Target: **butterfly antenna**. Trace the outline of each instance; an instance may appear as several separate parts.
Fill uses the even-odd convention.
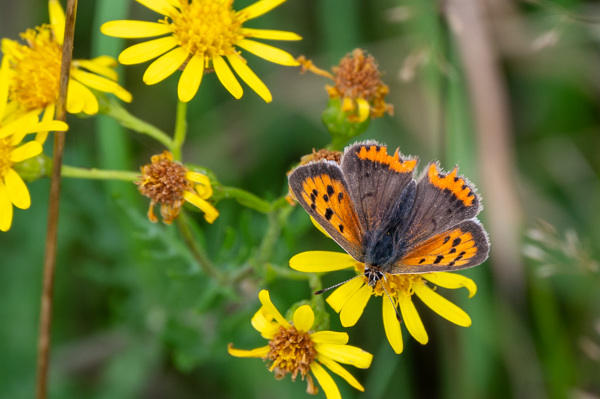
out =
[[[398,310],[386,288],[384,284],[382,282],[382,287],[388,298],[393,307],[396,314],[397,320],[400,322],[402,322],[401,317]],[[387,279],[384,273],[383,278],[387,284]]]
[[[361,275],[357,275],[349,279],[336,284],[327,288],[315,291],[313,294],[315,295],[319,295],[330,290],[338,287],[342,285],[359,277],[363,276],[362,273]]]

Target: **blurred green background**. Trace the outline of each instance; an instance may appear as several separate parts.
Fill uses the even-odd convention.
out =
[[[482,266],[462,272],[478,284],[478,294],[470,300],[464,290],[442,293],[468,311],[474,323],[470,328],[456,327],[417,302],[431,341],[423,347],[404,331],[405,352],[396,356],[385,339],[378,300],[372,301],[356,326],[347,330],[351,343],[376,355],[370,370],[348,369],[365,385],[366,393],[357,392],[335,376],[344,398],[600,398],[600,274],[597,261],[600,250],[600,7],[597,2],[570,0],[508,1],[290,0],[247,26],[289,30],[304,36],[301,42],[273,43],[297,56],[303,54],[326,70],[358,46],[377,58],[396,113],[374,121],[360,139],[376,139],[421,158],[421,165],[438,158],[447,170],[455,165],[478,186],[485,207],[480,216],[491,236],[491,257]],[[231,287],[220,287],[201,272],[179,238],[175,227],[149,223],[145,217],[148,203],[130,183],[63,180],[52,336],[50,398],[304,398],[305,382],[276,381],[260,359],[238,359],[227,355],[228,342],[246,350],[265,344],[249,322],[258,307],[257,292],[266,287],[280,311],[311,296],[307,283],[258,273]],[[249,65],[271,89],[275,101],[267,105],[246,86],[243,99],[237,101],[209,74],[188,109],[189,133],[183,160],[212,169],[224,185],[241,187],[270,201],[286,193],[286,171],[303,155],[330,142],[319,118],[327,102],[323,78],[248,56]],[[39,308],[49,180],[31,183],[32,208],[15,212],[12,230],[0,236],[0,398],[31,398],[34,393]],[[71,116],[64,163],[76,166],[136,170],[163,148],[149,138],[123,129],[104,116],[83,119]],[[254,258],[268,226],[267,217],[226,199],[217,204],[222,216],[210,226],[196,213],[198,239],[220,269],[235,270]],[[98,26],[112,19],[156,19],[154,14],[139,4],[123,0],[80,1],[77,18],[75,58],[87,58],[103,54],[117,55],[128,42],[101,36]],[[144,86],[141,77],[148,63],[121,69],[121,83],[134,94],[134,103],[125,106],[130,112],[170,133],[174,126],[177,75],[155,86]],[[303,210],[295,208],[264,263],[286,267],[290,256],[309,249],[336,249],[334,245],[312,228]],[[26,0],[2,4],[0,36],[16,40],[18,33],[48,21],[46,1]],[[347,271],[324,276],[325,286],[350,276]],[[331,312],[331,330],[343,331],[336,314]],[[236,10],[252,2],[235,1]]]

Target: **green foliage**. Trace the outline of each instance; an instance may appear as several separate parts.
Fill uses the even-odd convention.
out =
[[[141,77],[146,66],[120,67],[121,83],[134,94],[131,106],[101,95],[102,115],[87,119],[70,116],[65,161],[67,165],[130,172],[125,176],[88,180],[64,178],[59,227],[59,242],[52,335],[50,398],[195,398],[306,397],[305,382],[277,381],[260,359],[239,359],[227,355],[227,345],[248,349],[266,345],[249,321],[259,308],[258,291],[268,288],[279,309],[290,317],[298,306],[309,304],[315,309],[318,327],[349,333],[350,343],[375,354],[369,370],[351,370],[367,391],[362,395],[335,376],[344,397],[534,398],[595,397],[600,396],[600,279],[597,260],[600,255],[600,149],[598,26],[600,19],[585,1],[538,1],[511,5],[511,19],[494,15],[478,21],[497,34],[490,43],[501,65],[499,80],[507,95],[506,122],[509,127],[509,180],[519,199],[516,230],[491,229],[492,258],[481,266],[462,273],[477,282],[478,294],[467,301],[460,292],[447,294],[471,316],[473,325],[464,329],[441,319],[421,303],[416,304],[431,338],[423,347],[404,330],[404,353],[396,356],[385,339],[379,304],[370,303],[357,325],[345,330],[322,296],[312,296],[311,292],[352,277],[346,272],[314,277],[289,269],[290,257],[304,250],[337,250],[337,246],[313,228],[304,210],[288,205],[286,173],[313,149],[328,146],[332,129],[340,129],[331,145],[340,149],[358,134],[420,156],[421,165],[438,158],[446,170],[455,164],[478,185],[485,207],[481,215],[487,228],[493,223],[489,196],[501,195],[481,165],[494,160],[483,157],[469,87],[473,72],[461,57],[459,40],[450,27],[452,13],[435,2],[308,2],[289,0],[271,16],[278,29],[292,30],[304,36],[304,41],[284,47],[294,55],[303,53],[324,69],[357,46],[377,57],[396,114],[351,125],[329,106],[323,116],[325,128],[319,118],[328,101],[323,78],[272,65],[249,55],[253,67],[271,90],[275,101],[267,105],[247,86],[242,100],[234,100],[212,74],[205,75],[199,92],[184,111],[176,109],[177,75],[155,86],[144,86]],[[30,398],[34,395],[39,307],[48,187],[45,161],[18,166],[17,171],[31,178],[32,208],[16,211],[12,229],[0,237],[0,316],[0,398]],[[214,190],[212,200],[221,215],[212,225],[205,222],[202,212],[188,203],[172,226],[147,221],[147,203],[130,180],[152,156],[174,146],[175,119],[183,113],[189,128],[180,148],[184,165],[210,177]],[[117,56],[124,43],[87,28],[109,20],[130,18],[122,0],[79,2],[76,57]],[[1,13],[2,34],[13,39],[27,26],[13,26],[9,14]],[[13,5],[21,20],[35,26],[30,1]],[[518,253],[505,253],[514,238]],[[131,14],[146,12],[132,5]],[[516,266],[508,278],[507,266]]]

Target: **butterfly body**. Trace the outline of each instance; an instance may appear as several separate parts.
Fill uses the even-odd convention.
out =
[[[386,147],[370,140],[354,144],[346,148],[340,164],[330,161],[318,161],[297,167],[289,176],[290,189],[299,203],[330,236],[357,261],[365,264],[365,276],[373,287],[388,274],[402,274],[457,270],[478,265],[487,258],[489,247],[487,235],[476,217],[480,210],[480,200],[473,185],[457,173],[456,167],[451,173],[442,173],[436,163],[429,164],[423,175],[418,179],[412,178],[418,159],[402,156],[397,149],[394,155],[388,155]]]

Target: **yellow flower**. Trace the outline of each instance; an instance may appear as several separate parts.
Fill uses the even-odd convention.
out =
[[[232,9],[233,0],[136,0],[140,3],[165,17],[157,22],[152,22],[125,20],[107,22],[101,26],[101,31],[106,35],[125,38],[145,38],[167,35],[160,38],[137,44],[126,49],[119,55],[119,62],[128,65],[142,63],[159,56],[147,69],[143,77],[144,82],[149,85],[158,83],[171,75],[178,69],[183,69],[178,86],[178,96],[181,101],[188,102],[194,97],[200,85],[204,73],[213,68],[223,86],[237,99],[242,98],[243,90],[231,69],[268,103],[272,100],[271,92],[247,65],[245,60],[240,54],[239,49],[245,50],[267,60],[281,65],[294,66],[299,64],[290,54],[277,48],[256,41],[251,39],[284,40],[301,40],[300,36],[292,32],[247,28],[243,26],[245,22],[265,14],[286,0],[261,0],[239,11]]]
[[[194,172],[189,170],[179,162],[173,161],[173,155],[166,150],[162,154],[151,156],[151,164],[141,166],[142,176],[136,183],[141,194],[151,199],[148,215],[149,221],[158,222],[153,210],[156,203],[161,203],[161,214],[164,223],[169,224],[178,216],[182,205],[186,200],[204,212],[206,221],[213,223],[220,213],[207,201],[212,195],[213,191],[208,177],[200,173]]]
[[[306,272],[327,272],[352,267],[359,273],[359,277],[349,280],[334,291],[327,299],[331,307],[340,314],[341,324],[345,327],[353,326],[359,319],[371,296],[382,296],[382,317],[387,338],[394,351],[399,354],[404,349],[400,325],[396,312],[398,307],[407,330],[421,344],[428,343],[428,336],[412,300],[414,294],[437,314],[460,326],[467,327],[471,325],[471,319],[463,310],[437,293],[428,283],[451,289],[464,287],[468,289],[470,298],[476,293],[476,285],[471,279],[457,274],[444,272],[417,274],[386,274],[374,288],[369,285],[367,278],[363,275],[365,264],[355,261],[349,254],[324,251],[309,251],[295,255],[290,261],[290,266],[296,270]],[[389,299],[385,293],[389,293]]]
[[[374,118],[381,117],[386,113],[393,115],[393,106],[384,102],[386,96],[389,92],[389,87],[382,82],[377,62],[372,55],[366,55],[362,49],[356,49],[341,59],[339,65],[332,68],[333,74],[317,67],[309,60],[302,56],[298,58],[304,70],[308,70],[318,75],[326,77],[334,81],[334,86],[326,85],[326,89],[331,100],[339,100],[342,111],[348,113],[348,121],[362,123],[369,117]]]
[[[22,112],[36,111],[38,114],[44,111],[43,121],[54,120],[56,103],[58,98],[63,39],[65,27],[65,14],[58,0],[49,0],[50,25],[45,24],[35,29],[30,29],[20,35],[27,45],[8,39],[3,39],[1,45],[4,56],[10,63],[0,74],[0,79],[8,79],[10,98]],[[131,94],[116,83],[118,77],[114,69],[116,62],[112,57],[102,56],[89,60],[74,60],[71,67],[66,108],[69,113],[85,113],[90,115],[98,113],[98,102],[91,89],[114,94],[123,101],[131,102]],[[35,139],[41,143],[45,141],[48,132],[41,132]]]
[[[355,346],[346,345],[349,336],[345,333],[329,331],[312,331],[315,316],[310,306],[304,305],[295,310],[293,317],[293,322],[288,322],[273,305],[267,290],[263,290],[258,294],[262,306],[252,319],[252,326],[261,333],[262,337],[269,340],[268,345],[250,350],[234,349],[230,343],[228,350],[230,355],[238,357],[259,357],[270,362],[269,370],[275,373],[276,378],[281,379],[290,372],[294,381],[298,374],[308,382],[307,392],[315,395],[318,391],[312,380],[311,372],[323,389],[328,399],[341,398],[340,392],[334,381],[323,366],[327,367],[330,371],[340,376],[356,389],[364,391],[362,385],[345,369],[337,363],[351,364],[356,367],[365,369],[371,365],[372,355]]]
[[[42,152],[42,145],[36,141],[23,141],[27,134],[43,131],[65,131],[69,128],[66,123],[54,120],[39,122],[37,114],[33,112],[18,114],[14,112],[15,105],[7,103],[8,91],[8,83],[0,78],[0,231],[8,231],[11,227],[13,215],[13,206],[22,209],[28,209],[31,203],[29,192],[23,180],[12,166],[38,155]],[[6,66],[8,61],[2,60],[2,69]]]

